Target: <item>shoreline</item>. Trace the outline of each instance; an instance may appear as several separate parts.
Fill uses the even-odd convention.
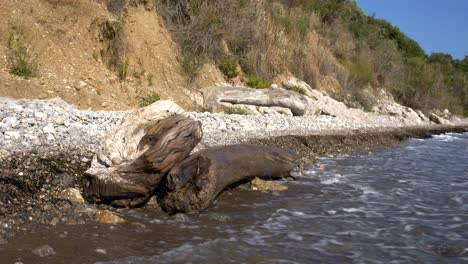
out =
[[[335,131],[335,133],[328,133],[305,135],[304,136],[292,135],[282,136],[270,138],[256,138],[247,140],[248,143],[295,149],[301,155],[312,162],[321,157],[328,156],[338,156],[355,154],[398,145],[411,138],[422,139],[430,138],[432,136],[447,133],[464,133],[468,132],[468,125],[453,126],[435,125],[430,126],[422,126],[391,128],[387,128],[360,130],[349,130]]]
[[[60,223],[71,224],[83,224],[94,220],[94,213],[99,209],[108,209],[106,205],[82,204],[74,204],[60,197],[60,192],[67,187],[75,188],[81,191],[83,186],[82,175],[89,166],[93,155],[107,131],[113,127],[120,119],[122,112],[102,112],[80,111],[59,100],[39,101],[26,101],[20,106],[11,103],[8,109],[2,107],[0,114],[0,121],[2,112],[13,121],[11,117],[22,123],[16,124],[9,131],[21,133],[19,138],[10,137],[10,143],[5,142],[4,137],[0,143],[0,190],[3,194],[0,203],[0,241],[14,234],[16,230],[27,230],[42,226],[53,226]],[[460,133],[468,132],[468,123],[457,126],[427,125],[402,127],[402,123],[391,127],[358,124],[353,128],[347,128],[351,124],[330,116],[308,118],[258,117],[231,116],[205,113],[186,113],[196,119],[201,119],[205,131],[203,140],[195,151],[211,146],[239,143],[248,143],[294,149],[299,152],[305,162],[312,162],[322,156],[339,156],[372,151],[376,149],[398,145],[409,138],[427,138],[432,135],[451,132]],[[308,131],[304,128],[279,131],[247,130],[239,130],[239,120],[254,123],[263,120],[267,126],[271,119],[303,123],[304,120],[315,120],[325,128]],[[54,133],[45,133],[43,129],[53,123]]]

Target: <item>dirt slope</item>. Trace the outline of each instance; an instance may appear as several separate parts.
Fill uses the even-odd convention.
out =
[[[47,98],[60,97],[82,109],[109,110],[134,108],[138,106],[140,98],[153,94],[158,94],[164,99],[172,99],[186,109],[191,110],[197,108],[193,99],[201,97],[196,90],[190,88],[194,84],[186,79],[179,62],[179,52],[153,6],[142,1],[108,0],[9,0],[0,2],[0,14],[3,21],[0,25],[0,96],[19,98]],[[12,51],[8,44],[12,37],[28,49],[28,54],[38,66],[36,76],[27,79],[10,74]],[[121,81],[118,73],[120,65],[109,65],[109,50],[116,47],[110,47],[109,41],[105,36],[104,27],[105,23],[118,23],[118,36],[123,40],[118,48],[121,61],[128,59],[128,68],[126,81]],[[203,83],[212,84],[211,79],[219,81],[219,73]]]

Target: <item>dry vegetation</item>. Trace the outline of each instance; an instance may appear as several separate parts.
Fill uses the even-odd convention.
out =
[[[125,109],[138,106],[142,98],[157,94],[163,99],[173,99],[187,109],[196,109],[194,101],[202,99],[196,89],[223,83],[227,81],[237,84],[241,82],[256,88],[268,88],[273,82],[294,76],[307,82],[311,87],[323,90],[350,105],[370,109],[375,102],[372,91],[384,88],[392,93],[397,100],[405,105],[429,111],[435,108],[442,109],[447,108],[456,113],[468,112],[468,58],[457,60],[446,54],[438,53],[427,55],[419,45],[386,21],[366,16],[353,0],[184,0],[180,1],[164,0],[12,0],[0,2],[0,13],[6,22],[0,25],[0,54],[0,78],[5,82],[0,88],[1,96],[36,98],[60,97],[83,108],[106,109]]]
[[[329,90],[333,96],[346,101],[353,101],[368,109],[372,107],[373,99],[362,91],[382,87],[391,91],[397,100],[406,105],[425,110],[448,108],[454,112],[459,113],[468,108],[467,60],[455,60],[445,54],[426,55],[419,45],[386,21],[366,16],[353,0],[272,0],[260,1],[238,0],[234,1],[222,0],[190,0],[180,1],[156,0],[157,9],[164,18],[175,39],[183,50],[185,62],[190,62],[190,72],[196,75],[196,68],[208,60],[223,64],[222,58],[227,56],[234,57],[239,61],[243,74],[259,77],[270,81],[279,75],[291,74],[305,81],[314,88],[327,90],[326,84],[330,80],[336,80],[340,87]]]

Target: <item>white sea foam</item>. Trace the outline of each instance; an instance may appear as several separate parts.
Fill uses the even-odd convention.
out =
[[[434,134],[433,138],[438,141],[447,142],[451,142],[460,138],[455,135],[456,134],[447,133],[449,134],[435,135]]]

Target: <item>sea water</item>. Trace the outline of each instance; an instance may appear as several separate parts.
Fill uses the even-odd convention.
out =
[[[323,158],[314,164],[308,166],[302,176],[295,180],[288,180],[281,182],[289,187],[288,191],[274,194],[235,189],[223,193],[214,206],[204,213],[186,217],[170,217],[150,209],[120,211],[128,221],[124,225],[108,226],[89,224],[72,226],[66,225],[20,234],[6,245],[0,247],[0,259],[28,263],[205,263],[468,263],[468,134],[452,134],[448,133],[423,140],[413,139],[399,146],[368,153],[339,158]],[[31,253],[32,248],[46,244],[54,248],[56,255],[40,259]]]

